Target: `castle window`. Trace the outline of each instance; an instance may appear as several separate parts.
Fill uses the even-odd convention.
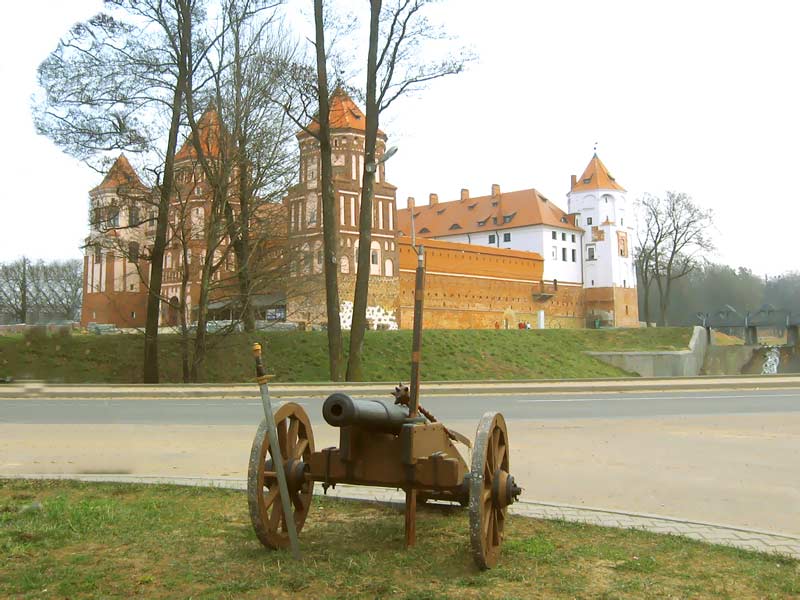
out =
[[[491,244],[495,244],[496,242],[496,235],[494,234],[489,234],[488,239],[488,243]]]
[[[558,250],[556,246],[553,246],[552,249],[551,256],[553,259],[557,259],[557,250]]]
[[[503,241],[506,242],[510,242],[511,240],[511,233],[504,233],[503,236]]]
[[[418,233],[422,234],[426,233],[430,233],[430,230],[426,227],[424,227],[418,231],[420,232]]]
[[[620,217],[620,226],[624,226],[624,218],[622,217]]]
[[[99,244],[94,246],[94,258],[95,262],[98,262],[102,260],[102,248]]]
[[[567,261],[567,248],[562,248],[562,261]]]
[[[444,209],[437,210],[436,213],[438,215],[440,215],[444,213],[446,209],[442,208]]]
[[[503,222],[506,223],[510,223],[513,219],[515,217],[516,213],[513,213],[509,215],[505,215],[503,218]]]
[[[131,311],[131,317],[132,319],[136,319],[136,313],[135,311]]]
[[[335,138],[333,144],[335,148],[339,148],[340,146],[340,140],[337,138]]]
[[[552,231],[551,233],[551,237],[553,240],[557,240],[557,233],[556,231]]]
[[[595,251],[595,247],[593,246],[587,246],[587,260],[591,261],[596,260]]]
[[[561,236],[562,241],[566,241],[566,234],[567,233],[563,232],[562,231]]]
[[[451,230],[455,230],[462,229],[462,227],[457,223],[455,223],[451,225],[449,229]]]
[[[130,206],[129,209],[129,214],[128,225],[132,227],[139,225],[139,212],[137,206]]]
[[[589,184],[591,181],[591,177],[583,179],[583,183],[585,184]]]
[[[575,234],[572,234],[571,236],[571,240],[573,243],[576,242],[576,238]]]
[[[623,283],[623,287],[627,287],[627,282],[624,278]]]
[[[139,261],[139,246],[138,242],[133,241],[128,244],[128,257],[129,261],[134,263]]]
[[[347,274],[350,272],[350,267],[348,258],[346,256],[342,256],[340,260],[340,269],[342,273]]]
[[[577,250],[573,249],[571,251],[571,258],[572,262],[576,262],[576,251]]]
[[[587,217],[587,225],[592,225],[592,217]]]

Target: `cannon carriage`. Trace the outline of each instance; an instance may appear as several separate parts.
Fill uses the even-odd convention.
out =
[[[508,431],[503,416],[495,412],[486,412],[479,422],[473,444],[463,435],[449,429],[419,404],[419,363],[421,345],[424,274],[423,254],[420,250],[420,264],[417,271],[411,386],[398,385],[393,392],[394,402],[368,399],[354,399],[343,393],[332,394],[324,402],[322,411],[325,422],[339,429],[339,446],[316,451],[311,423],[304,409],[298,403],[283,403],[274,414],[278,451],[273,453],[267,417],[260,425],[253,440],[248,471],[248,498],[250,515],[258,539],[268,548],[288,548],[295,531],[301,531],[310,510],[314,484],[319,481],[325,490],[340,483],[401,489],[405,491],[405,541],[407,546],[414,545],[416,533],[416,506],[418,501],[441,500],[459,503],[469,509],[471,547],[475,563],[482,569],[493,567],[499,557],[508,506],[516,500],[521,491],[510,472]],[[283,478],[290,502],[283,500],[278,483]],[[283,474],[276,468],[275,455],[280,457]],[[467,461],[458,445],[472,453]],[[285,506],[291,514],[288,521]]]

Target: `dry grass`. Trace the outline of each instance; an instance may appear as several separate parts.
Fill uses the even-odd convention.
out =
[[[419,515],[417,547],[403,551],[403,519],[397,510],[384,506],[317,499],[301,536],[302,562],[292,561],[287,553],[266,550],[257,543],[248,519],[245,497],[241,492],[192,488],[61,482],[0,482],[0,596],[27,598],[387,598],[431,599],[450,598],[797,598],[800,593],[800,564],[793,560],[704,544],[676,537],[550,521],[510,518],[500,566],[488,572],[478,572],[470,559],[466,511],[450,507],[422,508]],[[42,503],[41,510],[19,511],[36,500]]]

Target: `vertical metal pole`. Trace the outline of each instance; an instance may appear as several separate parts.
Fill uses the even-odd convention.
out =
[[[413,339],[412,344],[412,364],[410,386],[410,416],[417,416],[419,403],[420,371],[423,319],[425,275],[424,246],[420,245],[418,251],[418,265],[416,271],[414,306]]]
[[[414,306],[414,317],[412,351],[412,364],[410,390],[409,417],[414,417],[418,416],[419,399],[421,346],[422,338],[425,275],[424,246],[420,245],[418,252],[418,265],[416,271]],[[410,482],[406,490],[405,513],[405,536],[406,548],[415,545],[416,529],[416,516],[417,490],[413,486],[414,467],[411,466],[409,476]]]
[[[267,430],[272,458],[278,481],[281,503],[283,511],[283,521],[289,536],[292,554],[296,559],[300,559],[300,554],[296,526],[292,510],[292,504],[288,489],[282,456],[277,434],[277,430],[271,405],[268,387],[268,378],[262,360],[261,344],[253,343],[253,353],[256,365],[257,381],[260,387],[262,403],[267,424]]]

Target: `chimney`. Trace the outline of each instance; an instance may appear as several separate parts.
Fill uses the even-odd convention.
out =
[[[415,209],[415,201],[414,197],[408,197],[407,202],[407,208],[411,210]]]
[[[432,192],[429,196],[429,204],[432,206],[438,204],[438,194]]]
[[[575,188],[577,181],[577,177],[576,175],[572,175],[571,178],[571,190]]]
[[[497,184],[492,184],[491,188],[492,192],[491,194],[493,198],[495,198],[499,197],[501,193],[500,190],[500,186]]]
[[[461,194],[460,196],[462,201],[464,200],[468,200],[469,198],[469,190],[465,188],[461,188]]]

